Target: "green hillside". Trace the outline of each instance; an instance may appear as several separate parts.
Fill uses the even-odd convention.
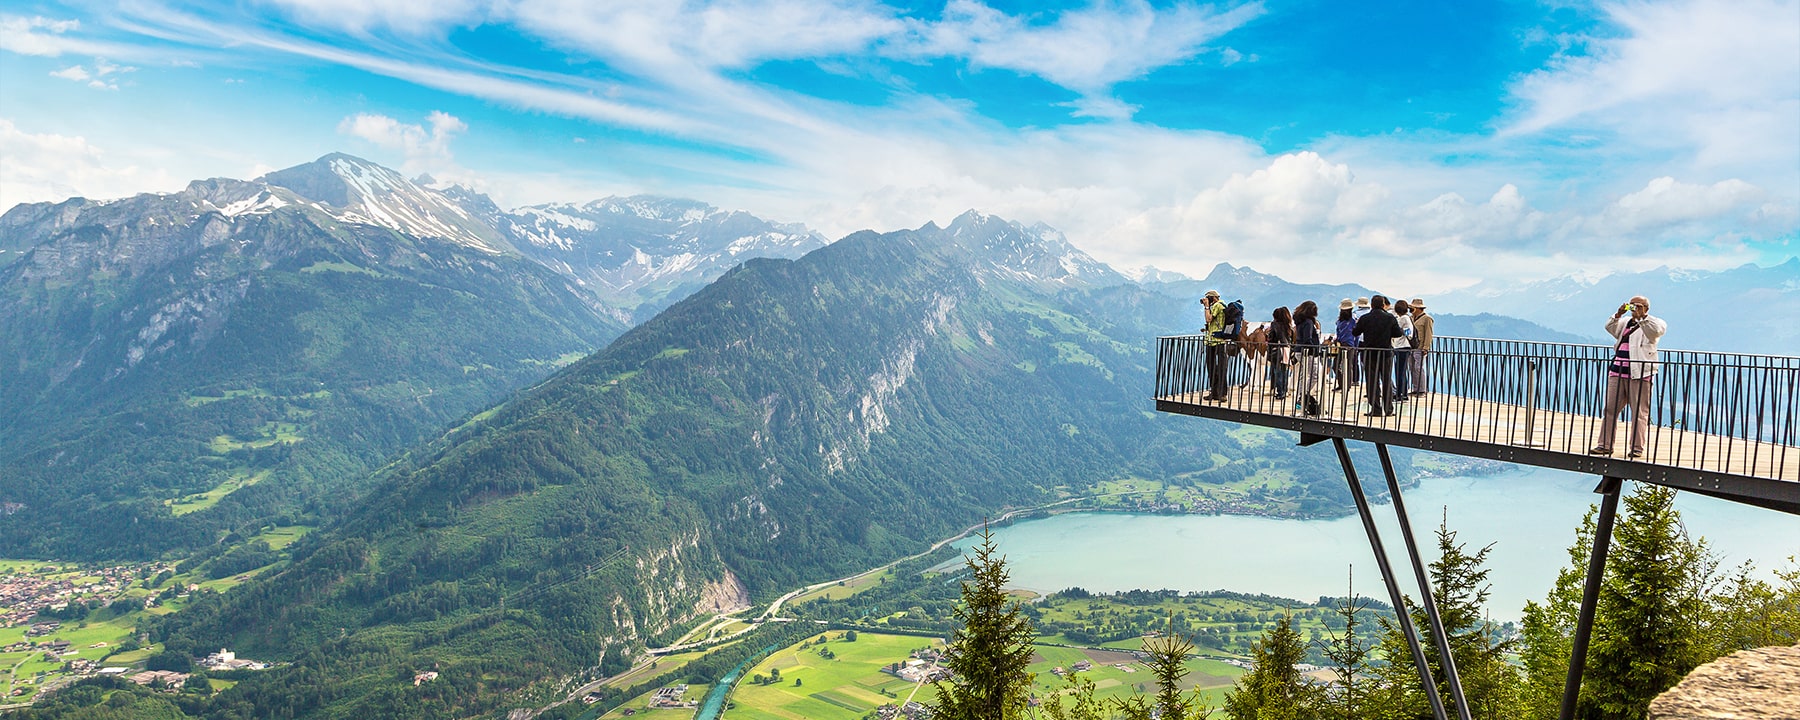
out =
[[[609,346],[383,474],[380,484],[341,525],[296,542],[292,567],[177,616],[154,630],[172,651],[222,646],[295,662],[292,668],[242,683],[219,697],[218,706],[305,717],[426,717],[496,709],[505,698],[542,698],[544,679],[620,668],[629,652],[737,593],[764,600],[796,585],[844,575],[914,551],[1004,507],[1035,503],[1131,474],[1201,484],[1224,456],[1285,467],[1307,480],[1292,491],[1309,496],[1342,484],[1289,449],[1256,442],[1254,453],[1209,425],[1160,418],[1143,406],[1153,361],[1144,321],[1163,300],[1122,290],[1045,292],[990,271],[934,226],[915,232],[854,235],[796,261],[752,260]],[[419,689],[400,679],[419,666],[439,669],[439,682]]]
[[[621,328],[564,287],[565,280],[522,258],[336,220],[293,197],[274,211],[233,216],[193,209],[217,193],[244,192],[230,181],[209,181],[172,196],[147,195],[102,205],[77,200],[58,206],[21,206],[0,225],[8,243],[30,248],[0,271],[0,444],[0,500],[14,505],[0,520],[0,556],[70,559],[139,559],[207,547],[232,531],[252,536],[263,525],[319,524],[340,513],[387,458],[610,340]]]

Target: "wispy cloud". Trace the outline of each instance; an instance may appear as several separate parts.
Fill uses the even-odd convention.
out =
[[[1768,78],[1733,69],[1713,88],[1701,70],[1670,73],[1668,55],[1707,69],[1743,54],[1794,53],[1800,31],[1776,21],[1800,0],[1754,0],[1727,8],[1684,0],[1604,5],[1606,30],[1574,43],[1546,68],[1519,76],[1506,92],[1510,108],[1489,133],[1331,136],[1299,151],[1270,154],[1251,137],[1139,123],[1114,89],[1169,67],[1265,62],[1255,38],[1232,34],[1268,14],[1260,3],[1225,6],[1102,0],[1061,12],[1014,16],[976,0],[952,0],[939,12],[906,11],[872,0],[729,0],[687,2],[543,0],[465,1],[424,6],[386,0],[270,0],[287,13],[280,21],[138,4],[110,25],[178,48],[230,52],[219,72],[298,61],[355,69],[504,108],[591,121],[595,140],[640,133],[660,140],[626,148],[664,176],[621,180],[814,226],[829,234],[913,226],[976,208],[1028,222],[1045,221],[1107,261],[1201,272],[1223,259],[1315,280],[1380,274],[1435,289],[1499,273],[1542,275],[1581,262],[1741,262],[1793,239],[1800,215],[1800,137],[1793,132],[1799,69],[1771,66]],[[337,130],[402,157],[403,169],[476,184],[475,166],[502,204],[585,198],[594,181],[586,177],[526,177],[517,168],[487,168],[468,150],[453,157],[449,145],[485,131],[451,115],[361,111],[349,105]],[[907,81],[906,69],[946,61],[980,71],[1036,77],[1072,92],[1040,101],[1065,104],[1070,115],[1106,120],[1017,128],[983,114],[971,99]],[[881,102],[839,102],[755,77],[764,63],[815,60],[848,81],[880,86]],[[449,41],[455,28],[486,24],[566,54],[565,62],[521,66],[469,53]],[[29,37],[76,41],[89,27],[20,23]],[[94,80],[98,65],[47,70]],[[1708,31],[1687,40],[1674,31],[1685,24]]]
[[[1091,6],[1058,14],[1051,23],[1037,24],[1022,16],[1008,15],[977,0],[950,0],[939,22],[920,27],[921,42],[909,49],[922,55],[965,58],[975,67],[999,68],[1037,76],[1064,87],[1090,94],[1103,93],[1117,83],[1142,77],[1152,70],[1192,59],[1210,42],[1264,13],[1262,3],[1249,3],[1224,11],[1183,2],[1161,11],[1143,0],[1097,0]]]
[[[1743,0],[1739,1],[1677,0],[1670,2],[1613,1],[1602,4],[1608,34],[1583,39],[1543,69],[1521,77],[1511,90],[1517,109],[1501,131],[1507,135],[1586,132],[1617,136],[1619,146],[1658,149],[1679,154],[1695,169],[1709,172],[1756,173],[1772,165],[1791,170],[1800,163],[1800,60],[1800,3],[1795,0]]]

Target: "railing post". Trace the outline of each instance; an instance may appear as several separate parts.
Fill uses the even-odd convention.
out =
[[[1527,360],[1525,425],[1523,442],[1518,444],[1528,447],[1542,447],[1545,445],[1536,442],[1535,433],[1536,385],[1538,366],[1537,360]]]

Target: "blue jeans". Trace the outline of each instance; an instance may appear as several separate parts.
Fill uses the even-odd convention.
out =
[[[1395,349],[1394,354],[1394,386],[1396,395],[1403,398],[1409,394],[1410,364],[1409,358],[1411,351],[1407,349]]]

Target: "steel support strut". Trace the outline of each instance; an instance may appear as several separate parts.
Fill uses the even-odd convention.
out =
[[[1438,652],[1459,720],[1472,720],[1460,681],[1458,670],[1448,644],[1448,639],[1409,521],[1387,446],[1381,443],[1375,443],[1395,511],[1398,517],[1400,530],[1416,577],[1435,645]],[[1438,690],[1432,686],[1427,692],[1436,696]]]
[[[1395,579],[1364,493],[1361,488],[1343,437],[1332,439],[1373,551],[1382,577],[1396,612],[1397,618],[1411,652],[1436,720],[1449,720],[1439,695],[1418,637],[1406,608],[1403,596]]]
[[[1592,627],[1622,483],[1621,479],[1614,477],[1604,477],[1594,491],[1603,496],[1597,521],[1588,571],[1571,650],[1570,662],[1559,714],[1560,720],[1573,720],[1585,665]]]

